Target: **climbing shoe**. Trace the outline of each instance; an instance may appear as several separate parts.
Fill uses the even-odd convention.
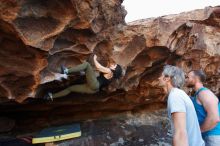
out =
[[[43,98],[44,100],[48,100],[53,101],[52,93],[48,92]]]
[[[61,74],[68,74],[68,69],[63,65],[61,65]]]

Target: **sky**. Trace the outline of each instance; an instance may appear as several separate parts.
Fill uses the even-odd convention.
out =
[[[171,14],[176,14],[196,9],[202,9],[206,7],[207,6],[220,6],[220,0],[124,0],[123,5],[124,5],[126,10],[127,10],[127,15],[125,19],[127,23],[135,20],[153,17],[156,17]]]

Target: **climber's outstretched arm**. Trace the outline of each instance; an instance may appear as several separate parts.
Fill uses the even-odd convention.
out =
[[[93,60],[94,58],[94,62],[97,69],[101,72],[105,73],[106,74],[111,74],[112,73],[110,69],[101,65],[97,60],[97,56],[95,54]]]

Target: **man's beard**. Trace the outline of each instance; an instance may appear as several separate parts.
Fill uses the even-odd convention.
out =
[[[189,83],[188,83],[185,85],[189,88],[193,88],[195,86],[193,84]]]

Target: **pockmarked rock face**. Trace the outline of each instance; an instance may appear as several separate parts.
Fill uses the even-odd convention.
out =
[[[83,120],[103,117],[126,111],[134,111],[148,108],[151,105],[162,103],[166,101],[164,92],[158,84],[158,79],[165,64],[170,64],[182,67],[185,72],[195,69],[203,69],[206,73],[208,78],[205,85],[213,91],[216,95],[220,95],[220,7],[208,7],[204,9],[172,15],[165,16],[143,20],[139,20],[128,24],[125,23],[124,19],[126,12],[121,4],[122,0],[19,0],[0,0],[0,99],[1,105],[0,112],[4,115],[13,115],[10,117],[19,119],[17,123],[22,127],[21,122],[28,119],[27,123],[36,123],[43,127],[49,123],[51,125],[79,120]],[[75,66],[90,58],[88,57],[93,53],[97,54],[99,60],[103,65],[107,65],[108,61],[112,59],[123,67],[124,76],[120,79],[111,83],[109,87],[98,93],[92,95],[78,94],[73,93],[64,98],[55,100],[51,103],[45,102],[41,100],[45,93],[49,91],[56,92],[72,84],[80,76],[76,75],[71,75],[66,80],[61,80],[60,67],[62,65],[69,67]],[[22,104],[12,102],[13,100]]]
[[[49,143],[44,146],[95,146],[99,145],[108,146],[171,146],[172,141],[171,134],[172,134],[171,130],[171,126],[167,116],[166,110],[160,110],[152,112],[148,113],[144,112],[144,113],[133,114],[129,113],[125,114],[109,119],[102,120],[88,121],[81,124],[82,137],[77,138],[68,140],[54,143],[53,144]]]

